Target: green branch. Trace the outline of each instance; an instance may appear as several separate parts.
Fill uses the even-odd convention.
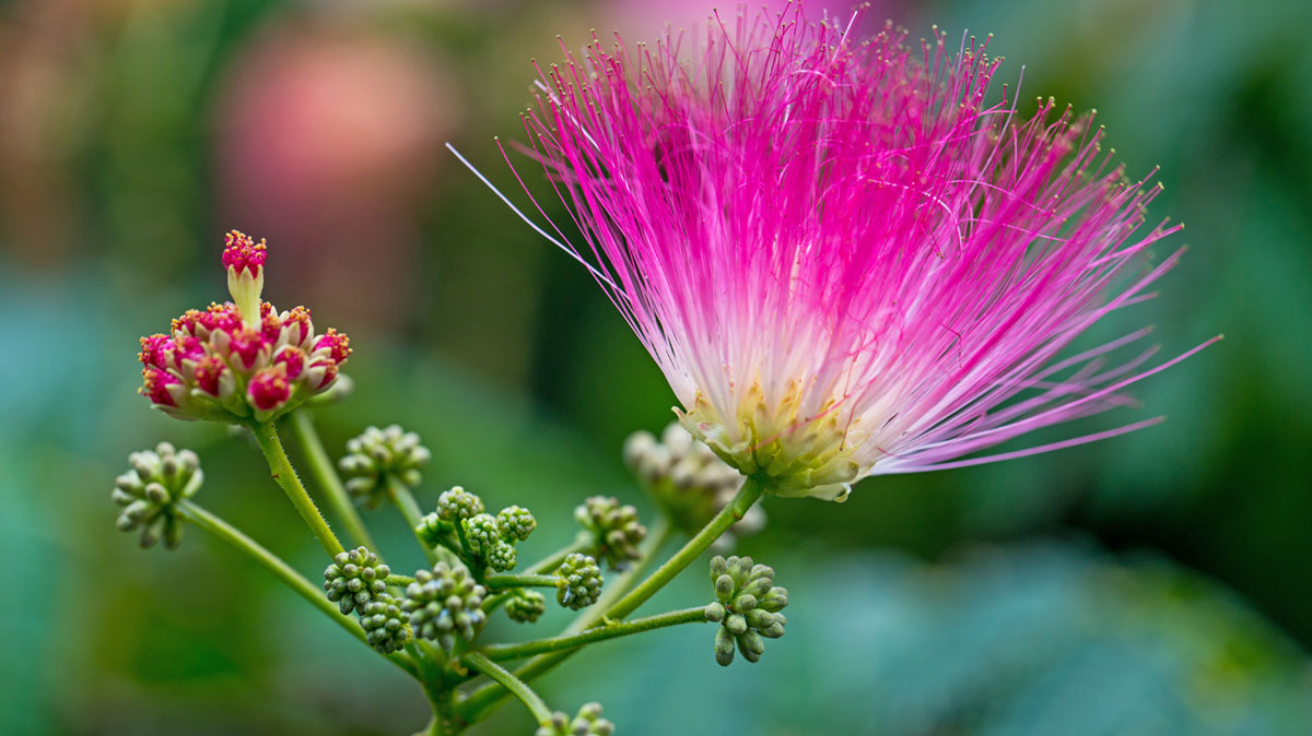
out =
[[[251,427],[268,463],[272,476],[286,494],[329,556],[333,557],[343,552],[344,548],[331,530],[298,478],[272,424],[252,424]]]
[[[573,650],[587,644],[622,637],[686,623],[702,623],[706,621],[704,607],[698,607],[596,627],[579,634],[567,635],[515,644],[488,645],[481,650],[490,658],[497,661],[513,660],[540,654]]]
[[[747,477],[735,496],[710,522],[649,577],[606,611],[606,616],[613,619],[622,619],[638,608],[694,561],[733,525],[739,521],[764,493],[761,485],[752,477]]]
[[[310,472],[323,492],[329,506],[355,544],[364,546],[381,555],[368,530],[343,485],[331,461],[315,428],[312,417],[307,409],[302,408],[293,412],[289,420],[292,432],[306,458]]]
[[[340,613],[338,607],[327,599],[322,590],[318,589],[277,556],[220,518],[191,501],[184,499],[178,502],[175,507],[181,516],[253,559],[361,642],[367,644],[365,633],[355,620]],[[384,656],[413,676],[418,676],[414,663],[401,655],[393,654]]]
[[[519,574],[500,574],[486,577],[483,584],[490,590],[502,590],[514,588],[537,587],[556,588],[560,579],[553,575]]]
[[[532,713],[540,725],[547,725],[550,721],[552,713],[545,703],[527,684],[480,652],[471,652],[462,656],[461,661],[467,666],[489,677],[518,698]]]
[[[401,513],[428,560],[430,565],[436,564],[441,558],[437,550],[427,544],[420,535],[419,528],[422,523],[422,513],[408,487],[395,478],[389,473],[386,477],[388,496]]]

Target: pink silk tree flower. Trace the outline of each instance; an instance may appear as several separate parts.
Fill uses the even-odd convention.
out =
[[[1180,250],[1153,267],[1144,265],[1147,248],[1178,229],[1161,224],[1141,232],[1146,207],[1160,187],[1128,179],[1099,147],[1103,134],[1091,121],[1042,101],[1033,117],[1023,118],[1004,87],[999,102],[985,95],[999,63],[973,40],[952,54],[941,35],[913,46],[893,27],[864,42],[848,36],[857,23],[812,23],[797,4],[781,15],[743,13],[732,23],[713,16],[698,34],[670,34],[653,47],[593,42],[582,56],[541,71],[536,109],[524,118],[532,149],[583,235],[580,244],[536,228],[587,266],[662,370],[683,408],[675,410],[687,430],[770,494],[842,500],[860,477],[959,467],[1054,450],[1129,432],[1161,419],[990,457],[958,458],[1043,427],[1132,403],[1120,390],[1189,356],[1212,341],[1155,367],[1146,367],[1155,347],[1118,361],[1108,356],[1146,336],[1147,328],[1069,358],[1059,356],[1080,334],[1113,311],[1152,297],[1144,290],[1178,261]]]

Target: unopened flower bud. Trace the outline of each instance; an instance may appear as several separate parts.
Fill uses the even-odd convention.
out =
[[[115,526],[124,533],[139,530],[139,542],[144,549],[164,541],[166,548],[175,549],[182,540],[182,518],[176,511],[177,503],[194,495],[199,489],[203,481],[197,456],[189,450],[178,451],[173,445],[163,441],[152,451],[137,452],[129,456],[130,470],[116,479],[110,498],[121,508]]]
[[[577,553],[571,553],[557,570],[557,599],[560,605],[568,607],[573,610],[579,610],[595,603],[600,594],[603,582],[601,570],[593,557]]]
[[[453,648],[457,638],[471,643],[486,622],[486,614],[480,609],[486,590],[478,584],[465,566],[458,563],[451,567],[440,561],[430,571],[422,570],[415,573],[415,581],[407,586],[401,608],[408,616],[415,637],[437,640],[443,648],[449,651]]]
[[[324,588],[330,601],[338,603],[343,614],[364,610],[367,605],[387,595],[386,579],[391,573],[389,567],[380,561],[377,555],[363,546],[353,550],[340,553],[334,557],[334,562],[326,568]]]
[[[518,506],[511,506],[501,510],[496,517],[498,529],[502,537],[508,541],[513,540],[526,541],[538,524],[534,517],[528,510]]]
[[[460,486],[456,486],[438,496],[438,515],[442,520],[455,522],[475,516],[484,512],[484,505],[481,499],[477,495],[467,492]]]
[[[612,569],[619,569],[642,556],[637,546],[646,536],[647,530],[639,521],[636,508],[630,505],[621,506],[618,500],[612,497],[593,496],[586,499],[584,503],[575,509],[575,519],[591,535],[593,546],[590,551],[598,558],[607,562]]]
[[[461,524],[468,547],[469,553],[487,560],[493,549],[502,541],[498,529],[495,517],[485,513],[481,513],[462,520]]]
[[[382,653],[390,653],[401,649],[412,637],[412,633],[397,599],[383,592],[378,598],[359,609],[361,625],[366,633],[366,641]]]
[[[505,603],[505,609],[510,619],[520,623],[533,623],[546,611],[545,597],[540,592],[524,589],[517,589]]]
[[[787,603],[787,590],[773,585],[774,571],[770,566],[754,564],[750,558],[716,556],[711,560],[710,569],[718,602],[710,603],[706,609],[707,620],[722,623],[717,632],[715,651],[716,662],[726,666],[733,661],[735,650],[750,662],[757,662],[763,653],[765,638],[777,639],[783,636],[786,619],[780,611]]]
[[[389,484],[394,482],[413,489],[423,480],[420,471],[432,457],[430,451],[421,445],[419,436],[413,432],[406,432],[396,424],[383,429],[369,426],[360,435],[347,442],[347,454],[339,462],[339,467],[346,478],[345,487],[357,502],[369,508],[376,508],[387,496]]]
[[[487,565],[495,571],[502,572],[513,570],[517,563],[517,555],[515,547],[504,541],[499,541],[492,545],[486,556]]]
[[[535,736],[611,736],[614,732],[614,724],[607,719],[601,718],[602,708],[600,704],[593,702],[584,705],[572,720],[566,714],[559,711],[553,713],[549,721],[541,725]]]
[[[641,483],[655,498],[681,529],[691,534],[696,533],[733,498],[743,482],[743,476],[726,464],[704,443],[696,439],[677,422],[667,426],[658,439],[647,431],[634,432],[626,441],[624,447],[624,461]],[[734,536],[745,536],[759,530],[763,526],[764,514],[759,505],[754,507],[717,542],[717,547],[732,548]]]

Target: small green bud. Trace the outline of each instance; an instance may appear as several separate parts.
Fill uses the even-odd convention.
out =
[[[406,587],[405,600],[401,602],[401,610],[408,615],[415,636],[438,641],[443,648],[450,652],[457,638],[471,643],[486,622],[486,614],[480,609],[486,590],[478,584],[465,566],[458,563],[451,567],[440,561],[430,571],[422,570],[415,573],[415,581]]]
[[[478,496],[466,491],[460,486],[456,486],[438,496],[438,515],[442,520],[456,522],[484,513],[484,504]]]
[[[496,518],[483,512],[472,517],[466,518],[461,521],[469,553],[484,559],[488,558],[493,548],[502,541],[497,527]]]
[[[548,721],[540,726],[536,732],[537,736],[611,736],[614,731],[614,724],[601,717],[602,706],[596,702],[585,704],[572,720],[563,712],[554,712]]]
[[[445,534],[442,521],[437,513],[429,513],[421,518],[420,524],[416,526],[414,531],[417,537],[426,545],[431,548],[435,548],[438,545]]]
[[[636,508],[630,505],[621,506],[618,500],[612,497],[592,496],[575,509],[575,519],[591,537],[593,544],[591,551],[597,558],[605,561],[613,569],[620,569],[641,556],[638,546],[646,536],[647,530],[639,521]]]
[[[715,582],[715,589],[717,597],[724,603],[729,603],[732,599],[732,595],[736,587],[733,578],[728,574],[722,574]]]
[[[716,662],[723,666],[727,666],[733,662],[736,645],[736,638],[726,629],[722,627],[717,630],[714,650]]]
[[[754,663],[758,661],[764,652],[764,642],[761,636],[755,632],[749,630],[737,638],[738,649],[748,661]]]
[[[401,649],[412,637],[411,629],[406,623],[405,617],[397,600],[384,592],[375,600],[365,605],[360,611],[361,626],[366,631],[366,641],[382,653],[390,653]]]
[[[135,452],[128,457],[131,470],[117,477],[111,493],[111,500],[121,508],[115,522],[115,527],[124,532],[139,531],[139,540],[141,548],[150,548],[162,541],[168,549],[176,548],[181,542],[183,520],[176,510],[177,503],[194,495],[199,489],[203,481],[197,455],[189,450],[178,451],[171,443],[162,442],[152,451]]]
[[[745,480],[739,472],[722,461],[708,445],[696,439],[676,421],[667,426],[658,438],[645,431],[634,432],[625,442],[623,456],[625,462],[639,481],[684,532],[694,534],[706,525],[734,496]],[[754,533],[764,526],[765,514],[757,504],[716,544],[723,547],[731,546],[734,538]]]
[[[545,597],[540,592],[524,589],[516,589],[513,595],[506,601],[505,606],[507,614],[511,620],[521,623],[533,623],[546,611]]]
[[[388,496],[388,483],[397,482],[408,487],[415,487],[421,480],[420,470],[429,460],[432,454],[421,444],[417,434],[405,431],[397,424],[383,429],[371,426],[366,428],[363,433],[347,442],[348,454],[339,461],[338,466],[346,478],[345,485],[347,491],[360,504],[370,509],[375,508]]]
[[[488,566],[499,572],[513,570],[517,563],[517,555],[515,547],[503,541],[498,541],[489,550],[486,557]]]
[[[518,506],[511,506],[501,510],[496,517],[498,530],[503,538],[508,541],[514,540],[523,541],[527,539],[535,529],[537,525],[535,518],[528,510]]]
[[[783,636],[786,617],[778,611],[787,605],[787,590],[773,585],[774,571],[770,566],[753,564],[750,558],[731,557],[727,559],[718,556],[712,559],[710,569],[718,601],[706,606],[707,621],[720,622],[716,642],[716,661],[726,666],[733,661],[735,648],[749,662],[757,662],[763,653],[765,638],[777,639]]]
[[[559,604],[574,610],[579,610],[595,603],[600,594],[603,582],[601,570],[593,557],[577,553],[571,553],[556,571],[557,580],[557,599]]]
[[[360,612],[369,604],[387,594],[386,578],[391,574],[388,566],[380,561],[377,555],[363,546],[353,550],[340,553],[334,557],[334,562],[325,569],[324,575],[325,579],[324,588],[329,600],[338,603],[342,613]]]

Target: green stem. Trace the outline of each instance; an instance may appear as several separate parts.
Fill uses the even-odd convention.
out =
[[[398,586],[402,587],[407,586],[415,581],[414,577],[398,574],[391,574],[384,580],[388,586]]]
[[[590,629],[582,633],[537,640],[516,644],[488,645],[481,650],[490,658],[497,661],[513,660],[540,654],[572,650],[584,645],[681,624],[706,622],[704,607],[681,610]]]
[[[379,551],[357,510],[346,491],[328,455],[316,430],[309,410],[303,408],[293,412],[289,420],[293,433],[305,456],[311,474],[322,490],[329,506],[355,544],[362,545],[375,552]]]
[[[189,500],[179,500],[175,507],[181,516],[253,559],[361,642],[367,643],[364,631],[354,620],[340,613],[338,607],[327,599],[322,590],[318,589],[277,556],[222,519]],[[414,663],[400,655],[392,654],[386,657],[414,677],[418,675]]]
[[[465,665],[487,676],[505,688],[519,699],[532,713],[540,725],[547,725],[550,721],[552,713],[543,700],[527,684],[480,652],[469,652],[460,659]]]
[[[556,588],[559,579],[553,575],[517,574],[500,574],[486,577],[484,581],[484,586],[491,590],[501,590],[513,588],[538,587]]]
[[[752,477],[747,477],[737,494],[710,522],[649,577],[606,611],[606,616],[613,619],[622,619],[637,609],[696,559],[733,525],[739,521],[764,493],[761,485]]]
[[[282,488],[295,507],[330,557],[334,557],[343,552],[344,548],[331,530],[298,478],[272,425],[265,423],[250,426],[268,462],[272,476]]]
[[[425,543],[419,535],[418,527],[422,524],[422,513],[409,488],[389,474],[387,481],[387,487],[389,498],[401,513],[412,533],[427,557],[430,565],[436,564],[441,558],[436,550]]]

